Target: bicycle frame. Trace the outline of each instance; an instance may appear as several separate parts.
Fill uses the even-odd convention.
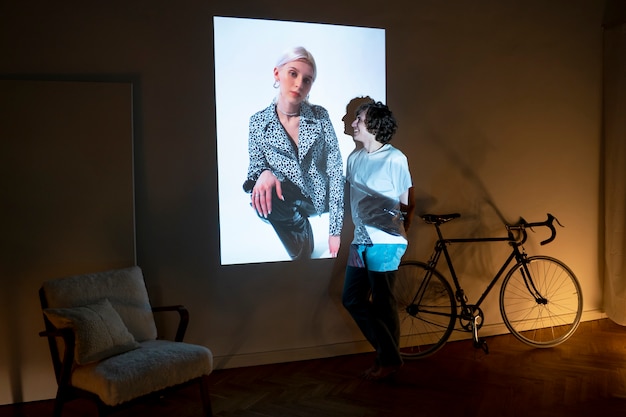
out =
[[[519,242],[515,239],[510,231],[507,237],[460,238],[444,238],[441,231],[439,224],[434,224],[438,237],[434,250],[428,262],[429,267],[435,269],[443,252],[454,286],[456,299],[460,304],[462,308],[467,308],[468,304],[468,300],[461,285],[448,250],[447,245],[454,243],[468,243],[491,242],[507,242],[513,247],[511,252],[501,267],[492,279],[478,300],[474,305],[480,307],[490,292],[511,264],[514,259],[518,262],[522,262],[526,256],[523,252],[519,250]],[[525,271],[525,276],[530,277],[528,271]],[[534,291],[535,295],[538,292]]]

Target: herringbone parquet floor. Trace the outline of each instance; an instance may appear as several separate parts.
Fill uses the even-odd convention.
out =
[[[385,383],[360,380],[357,375],[373,361],[372,354],[365,354],[272,365],[214,371],[211,380],[213,409],[216,417],[420,417],[440,416],[487,417],[567,417],[626,416],[626,328],[605,319],[582,323],[575,335],[563,345],[548,349],[532,349],[509,335],[488,338],[490,351],[488,355],[472,347],[471,340],[448,343],[441,351],[429,358],[406,363],[393,380]],[[143,416],[165,416],[184,417],[201,416],[199,393],[192,387],[164,398],[136,406],[118,413],[118,417]],[[0,407],[0,416],[50,416],[51,401]],[[95,410],[88,404],[76,402],[66,408],[65,417],[91,416]]]

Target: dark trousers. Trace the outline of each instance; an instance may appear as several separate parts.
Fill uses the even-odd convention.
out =
[[[377,361],[380,366],[396,366],[402,364],[402,359],[399,352],[399,338],[400,334],[396,300],[393,294],[393,287],[395,279],[395,271],[381,272],[370,271],[365,268],[347,266],[342,297],[342,303],[351,315],[366,338],[377,352]]]
[[[267,219],[274,229],[289,255],[293,259],[310,258],[314,248],[314,238],[312,229],[308,217],[315,213],[312,202],[307,198],[303,196],[298,187],[290,183],[285,182],[283,185],[283,192],[284,200],[279,199],[274,190],[272,198],[272,210]]]

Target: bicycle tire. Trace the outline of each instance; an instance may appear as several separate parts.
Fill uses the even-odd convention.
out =
[[[397,304],[400,327],[400,352],[402,357],[406,359],[420,359],[431,355],[440,349],[445,344],[454,328],[457,308],[453,292],[449,282],[436,270],[429,267],[425,263],[416,261],[405,261],[399,266],[394,284],[394,293]]]
[[[566,341],[576,331],[581,319],[583,307],[582,291],[579,283],[573,272],[562,261],[546,256],[532,256],[512,267],[503,281],[500,293],[500,306],[501,314],[505,324],[511,333],[519,340],[534,347],[543,348],[554,347]],[[539,293],[545,300],[540,303],[529,290],[524,280],[525,263],[531,276],[532,283]]]

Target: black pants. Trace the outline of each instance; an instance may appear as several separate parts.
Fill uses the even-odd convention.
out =
[[[316,213],[311,201],[301,193],[300,189],[292,183],[283,181],[282,186],[284,200],[279,199],[274,189],[272,197],[272,210],[267,219],[274,229],[289,255],[293,259],[297,259],[310,258],[314,248],[314,238],[311,226],[308,217]]]
[[[377,272],[362,268],[347,266],[342,297],[342,303],[351,315],[368,341],[375,349],[377,353],[377,363],[381,366],[397,366],[403,363],[399,350],[400,328],[396,301],[392,291],[395,280],[395,271]]]

